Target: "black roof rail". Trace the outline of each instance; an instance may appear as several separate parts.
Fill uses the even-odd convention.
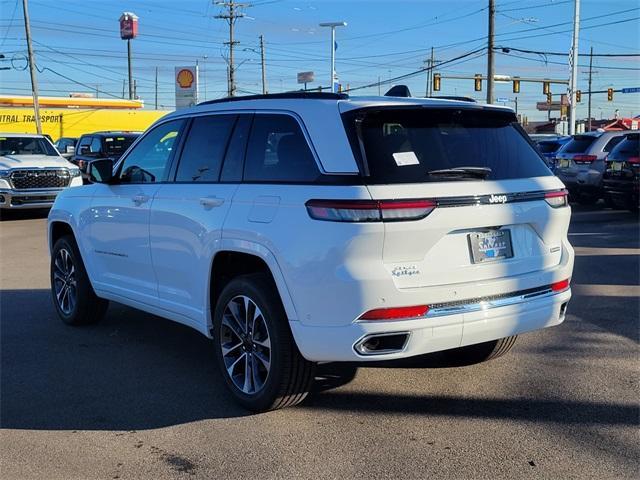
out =
[[[253,95],[229,97],[218,99],[201,102],[197,105],[206,105],[237,101],[271,99],[308,99],[331,100],[349,99],[348,95],[344,93],[318,92],[302,91],[295,91],[293,92],[288,92],[259,95]]]
[[[430,97],[426,97],[429,98],[441,99],[452,100],[462,101],[467,102],[476,103],[478,102],[474,99],[470,97],[462,96],[434,96]]]

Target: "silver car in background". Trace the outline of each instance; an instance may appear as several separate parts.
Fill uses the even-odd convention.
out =
[[[605,160],[609,152],[622,140],[627,132],[623,131],[597,131],[574,135],[572,139],[557,151],[555,156],[556,174],[569,190],[571,198],[583,204],[592,204],[602,197],[603,174],[605,170]]]

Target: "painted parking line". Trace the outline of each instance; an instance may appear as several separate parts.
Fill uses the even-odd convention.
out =
[[[613,297],[635,297],[640,298],[640,286],[632,285],[621,285],[599,284],[574,284],[572,287],[572,292],[578,296],[590,296]]]

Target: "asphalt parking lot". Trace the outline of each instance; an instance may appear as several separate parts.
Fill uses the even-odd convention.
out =
[[[254,416],[235,405],[215,368],[210,341],[185,327],[115,304],[100,325],[82,328],[67,327],[57,319],[50,299],[44,213],[11,215],[0,223],[0,433],[2,478],[92,479],[173,478],[639,478],[639,418],[640,246],[638,216],[622,211],[575,207],[569,236],[576,249],[573,296],[564,325],[521,336],[510,355],[484,364],[447,369],[437,354],[400,364],[355,369],[346,365],[323,365],[314,395],[299,407]]]

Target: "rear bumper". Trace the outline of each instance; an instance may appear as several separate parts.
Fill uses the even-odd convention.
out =
[[[473,308],[463,313],[459,313],[399,321],[355,322],[347,326],[326,327],[310,326],[295,322],[290,323],[295,340],[303,356],[312,361],[374,361],[398,359],[480,343],[552,326],[558,325],[564,321],[566,305],[571,297],[571,289],[566,291],[510,302],[502,306],[498,302],[479,309]],[[362,355],[356,351],[355,346],[364,338],[374,335],[394,333],[405,333],[409,336],[401,351],[368,355]]]

